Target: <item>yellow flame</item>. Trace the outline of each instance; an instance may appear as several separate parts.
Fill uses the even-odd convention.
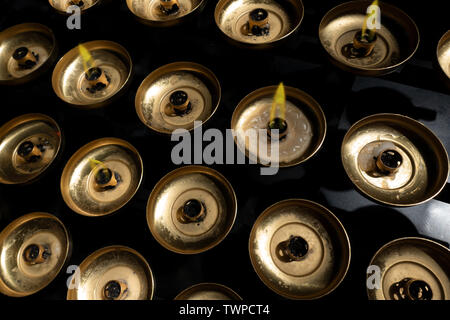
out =
[[[79,44],[78,47],[81,57],[82,57],[84,70],[86,72],[90,69],[96,66],[93,59],[89,51],[86,47],[81,44]]]
[[[90,158],[89,160],[90,164],[91,170],[93,170],[97,168],[97,166],[101,166],[106,169],[107,169],[107,166],[102,162],[98,160]]]
[[[372,13],[373,12],[368,12],[366,15],[366,16],[363,23],[361,35],[363,37],[367,35],[367,27],[368,19],[371,17]],[[370,41],[374,37],[376,32],[376,28],[370,28],[369,30],[370,32],[369,37]],[[374,0],[371,6],[378,6],[379,4],[378,0]],[[375,11],[373,14],[376,16],[373,18],[377,19],[378,17],[377,18],[378,11]]]
[[[276,116],[277,105],[278,106],[280,107],[280,114],[279,118],[282,120],[286,120],[285,119],[286,99],[284,86],[282,81],[276,90],[272,104],[270,116],[270,121],[274,120]]]

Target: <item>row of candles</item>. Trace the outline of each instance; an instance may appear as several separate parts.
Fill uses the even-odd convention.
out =
[[[263,212],[254,224],[250,237],[250,255],[253,266],[264,283],[276,292],[288,298],[302,299],[317,298],[333,291],[344,278],[350,262],[350,242],[344,227],[329,210],[316,203],[305,200],[296,199],[283,201],[272,206]],[[190,166],[178,168],[161,179],[150,194],[147,207],[147,220],[151,233],[160,244],[173,252],[194,254],[208,250],[217,245],[224,239],[232,227],[237,213],[236,197],[230,183],[217,171],[203,166]],[[117,211],[131,199],[139,187],[143,174],[143,164],[138,152],[130,143],[119,139],[103,138],[92,142],[81,148],[69,160],[64,169],[61,179],[61,191],[66,204],[77,213],[88,216],[101,216]],[[150,268],[143,257],[132,249],[120,247],[108,247],[95,252],[80,265],[81,279],[85,279],[85,283],[74,283],[68,292],[68,299],[147,299],[152,297],[154,281]],[[53,238],[39,238],[37,234],[57,231],[37,228],[36,215],[41,219],[42,212],[21,217],[14,221],[0,233],[0,242],[3,248],[9,248],[8,256],[15,261],[22,261],[28,267],[48,264],[58,269],[49,269],[48,275],[56,276],[62,264],[68,257],[70,242],[67,233],[55,242]],[[35,178],[49,166],[49,161],[41,162],[48,150],[52,150],[55,157],[60,143],[60,129],[50,117],[32,114],[21,116],[0,129],[9,128],[11,134],[7,136],[9,143],[18,145],[12,159],[21,158],[20,167],[32,165],[34,170],[23,170]],[[415,150],[400,150],[399,141],[379,139],[378,133],[376,138],[359,147],[355,156],[359,159],[347,163],[363,162],[361,156],[373,162],[372,169],[358,168],[360,174],[371,174],[372,178],[394,182],[403,178],[405,172],[397,175],[404,162],[412,161],[409,153]],[[103,254],[114,252],[119,256],[124,250],[133,254],[133,258],[143,262],[148,274],[138,282],[146,281],[147,292],[139,292],[135,282],[127,278],[130,272],[137,273],[136,266],[129,266],[121,273],[110,275],[102,290],[96,291],[91,288],[91,283],[98,280],[86,276],[92,264],[99,263],[98,259],[105,259]],[[397,270],[398,276],[391,280],[389,294],[380,293],[385,289],[368,294],[373,299],[424,300],[446,298],[426,276],[411,270],[409,277]],[[424,249],[427,255],[407,256],[405,263],[432,259],[448,256],[443,260],[448,262],[449,250],[438,243],[423,239],[413,239],[405,238],[388,244],[374,256],[373,260],[392,258],[394,262],[392,268],[397,269],[398,257],[390,257],[388,253],[394,250],[415,251]],[[389,118],[393,119],[398,131],[399,120],[404,121],[407,128],[416,125],[424,130],[428,130],[414,120],[396,115],[382,115],[381,121],[370,124],[373,119],[362,119],[369,123],[354,135],[355,128],[361,127],[361,122],[351,128],[346,139],[350,140],[381,125],[389,126]],[[52,138],[49,131],[45,131],[46,140],[33,131],[33,138],[40,143],[14,139],[15,123],[20,123],[20,130],[27,130],[27,121],[33,129],[37,121],[46,122],[44,127],[51,125],[54,130]],[[309,281],[321,284],[312,294],[307,286],[308,281],[304,282],[304,270],[300,266],[315,266],[320,255],[319,266],[324,258],[335,267],[308,274]],[[275,90],[274,99],[270,106],[273,119],[268,123],[277,122],[284,123],[284,110],[278,115],[282,118],[273,118],[277,108],[285,109],[285,88],[281,85]],[[15,296],[27,295],[36,291],[23,291],[0,282],[0,289],[3,293]],[[221,298],[239,298],[232,290],[219,285],[211,289],[211,284],[209,290],[227,291]],[[23,245],[10,247],[9,242],[17,240],[17,232],[24,235]],[[433,267],[435,272],[447,272],[446,262]],[[108,265],[100,273],[116,267],[118,261],[108,261]],[[383,187],[386,193],[397,194],[398,188]],[[46,218],[62,225],[60,221],[51,215],[44,214]],[[15,272],[14,280],[21,281],[24,274]],[[379,145],[366,155],[368,146],[375,143]],[[444,287],[450,284],[443,278],[438,279]],[[443,150],[437,157],[446,157],[445,149],[441,146]],[[38,281],[39,290],[48,284]],[[370,180],[366,180],[365,185],[377,184]],[[417,134],[430,135],[429,130]],[[448,176],[448,159],[447,170],[443,184]],[[418,198],[429,195],[418,193]],[[360,146],[366,136],[357,142]],[[57,266],[52,259],[59,259]],[[60,252],[56,258],[52,252]],[[57,141],[53,146],[49,141]],[[275,283],[283,283],[281,288]],[[273,275],[273,268],[278,271]],[[389,148],[382,147],[387,143]]]
[[[412,57],[419,45],[419,31],[413,20],[406,13],[391,5],[375,1],[371,2],[367,1],[357,1],[344,3],[330,10],[321,21],[319,28],[320,42],[334,63],[345,70],[364,75],[382,75],[393,71]],[[288,6],[275,1],[254,1],[220,0],[216,8],[216,22],[225,35],[236,43],[249,47],[269,47],[293,34],[299,28],[303,15],[303,3],[299,0]],[[137,10],[139,16],[152,15],[154,5],[162,14],[172,17],[187,14],[188,10],[192,10],[202,6],[200,2],[179,2],[175,0],[166,0],[146,2],[130,0],[126,2],[132,10]],[[14,76],[0,80],[12,82],[31,73],[40,66],[38,54],[25,46],[15,48],[11,55],[17,62],[17,67],[29,70]],[[440,71],[447,82],[450,74],[448,56],[448,32],[441,39],[438,45],[437,58]],[[99,1],[64,1],[50,0],[50,4],[63,12],[67,6],[74,5],[79,6],[84,10],[99,3]],[[391,24],[398,25],[402,28],[391,28]]]
[[[263,282],[276,293],[291,299],[308,299],[319,298],[335,290],[344,279],[350,264],[350,242],[344,227],[330,211],[319,204],[308,200],[292,199],[279,202],[265,210],[257,219],[250,234],[250,256],[253,267]],[[5,255],[0,282],[0,292],[13,297],[27,296],[43,289],[56,277],[70,257],[72,242],[65,226],[59,219],[48,213],[37,212],[22,216],[15,220],[0,233],[0,244]],[[436,242],[419,238],[402,238],[390,242],[381,248],[372,259],[371,266],[383,266],[383,272],[390,272],[390,279],[380,288],[368,292],[370,299],[419,300],[448,299],[446,291],[449,285],[447,277],[449,250]],[[152,299],[155,289],[155,280],[150,266],[144,257],[132,248],[121,246],[111,246],[97,250],[82,261],[69,284],[67,300],[121,300]],[[187,197],[185,203],[164,203],[153,203],[152,199],[161,197],[153,191],[146,212],[150,230],[157,240],[168,249],[176,252],[192,254],[208,250],[223,240],[231,227],[236,215],[236,207],[229,203],[218,209],[209,203]],[[192,300],[241,300],[240,296],[228,287],[213,283],[203,283],[192,286],[180,293],[175,299]],[[174,174],[181,173],[181,179],[192,180],[192,176],[207,173],[222,178],[220,174],[209,168],[199,167],[184,167],[170,173],[157,184],[154,190],[171,185]],[[99,188],[96,192],[104,192],[117,188],[117,181],[111,183],[111,171],[100,162],[89,159],[96,173],[93,181]],[[406,273],[401,264],[425,264],[430,268],[427,272],[438,276],[430,277],[426,272],[410,269]],[[174,235],[183,236],[187,231],[191,232],[189,242],[176,245],[171,240]],[[153,223],[162,209],[166,220],[177,219],[162,226]],[[232,220],[227,229],[222,228],[219,223],[210,223],[211,218]],[[174,196],[182,197],[184,193],[193,192],[189,186]],[[203,185],[200,193],[214,192],[210,187]],[[161,235],[172,229],[176,231],[161,239]],[[217,234],[205,239],[204,234],[209,232]],[[173,212],[164,208],[173,206],[177,206]],[[430,260],[438,264],[428,266]],[[406,257],[399,260],[398,255]]]

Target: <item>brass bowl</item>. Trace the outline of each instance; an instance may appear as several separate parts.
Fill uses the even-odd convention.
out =
[[[237,212],[236,196],[232,187],[225,177],[218,172],[210,168],[202,166],[186,166],[174,170],[166,175],[156,184],[149,197],[147,205],[147,222],[151,232],[156,240],[167,249],[177,253],[192,254],[203,252],[212,248],[220,243],[230,231],[234,223]],[[191,219],[186,215],[190,215]]]
[[[77,5],[77,3],[83,4],[78,6],[80,7],[82,13],[91,8],[98,5],[103,1],[101,0],[80,0],[82,1],[76,0],[48,0],[49,4],[56,10],[60,13],[65,14],[67,14],[67,8],[73,5]]]
[[[378,250],[372,259],[369,265],[380,267],[379,282],[380,288],[367,288],[367,293],[370,300],[450,300],[450,250],[436,242],[422,238],[412,237],[395,239],[388,243]],[[368,283],[373,285],[377,283],[373,278],[378,276],[372,272],[368,275]]]
[[[82,147],[70,158],[65,167],[62,174],[60,186],[63,198],[67,205],[74,211],[82,215],[94,217],[107,215],[118,210],[126,204],[132,198],[139,188],[143,175],[143,165],[142,160],[137,150],[130,144],[123,140],[115,138],[103,138],[91,142]],[[104,166],[114,172],[115,186],[99,186],[97,182],[97,174]],[[93,162],[97,161],[102,162],[93,167]]]
[[[63,267],[70,252],[71,245],[68,232],[63,224],[59,219],[52,215],[47,213],[35,212],[23,216],[15,220],[6,227],[0,234],[0,257],[1,261],[0,268],[0,292],[6,295],[14,297],[21,297],[33,294],[39,291],[48,285],[57,275]]]
[[[311,158],[321,147],[325,138],[327,127],[325,116],[319,104],[310,96],[306,93],[298,89],[285,86],[286,102],[286,117],[287,129],[286,137],[279,141],[279,167],[288,167],[297,165]],[[249,94],[240,101],[233,113],[231,123],[231,127],[236,134],[235,141],[240,150],[244,153],[251,159],[257,159],[258,163],[265,165],[277,162],[271,154],[270,139],[268,139],[267,154],[258,156],[258,150],[256,145],[251,145],[250,141],[246,137],[245,132],[249,129],[253,129],[262,130],[267,128],[270,118],[270,114],[273,98],[278,86],[271,86],[258,89]]]
[[[206,0],[172,0],[172,6],[166,10],[162,9],[161,0],[127,0],[126,2],[129,9],[137,18],[140,22],[151,26],[160,27],[164,27],[173,26],[184,22],[194,14],[201,11],[206,4]],[[177,9],[172,11],[173,4],[177,4]],[[165,2],[170,2],[169,0]]]
[[[199,283],[201,284],[194,285],[184,290],[175,297],[175,300],[242,300],[242,298],[235,292],[231,289],[223,285],[214,283]]]
[[[22,84],[31,81],[49,69],[51,65],[55,62],[57,54],[57,46],[55,37],[52,30],[46,26],[35,23],[26,23],[13,26],[0,32],[0,66],[0,84],[11,85]],[[28,52],[27,56],[22,58],[25,63],[21,62],[21,60],[17,60],[13,57],[19,48],[25,48]],[[31,61],[35,65],[27,65],[26,61]],[[31,57],[29,60],[27,57]]]
[[[249,48],[268,48],[290,36],[298,30],[303,19],[304,13],[304,8],[301,0],[219,0],[215,9],[215,21],[217,26],[230,41],[241,46]],[[259,31],[253,32],[254,23],[250,21],[250,13],[255,10],[264,10],[267,16],[265,22],[266,27],[260,25],[256,26]]]
[[[153,273],[149,265],[143,256],[133,249],[123,246],[110,246],[98,250],[91,254],[80,264],[71,281],[67,295],[67,300],[151,300],[153,296],[155,284]]]
[[[250,234],[249,247],[250,256],[253,267],[260,278],[270,289],[282,296],[292,299],[314,299],[319,298],[333,291],[343,280],[349,267],[351,251],[348,236],[341,222],[326,208],[314,202],[300,199],[290,199],[276,203],[265,210],[257,219]]]
[[[437,59],[442,73],[444,78],[446,79],[446,83],[450,89],[450,30],[443,35],[439,41],[437,48]]]
[[[377,30],[377,39],[372,52],[369,56],[360,57],[349,54],[356,33],[361,30],[366,16],[366,11],[373,1],[351,1],[339,5],[329,11],[323,18],[319,27],[319,37],[322,45],[329,55],[333,63],[342,69],[357,74],[369,76],[380,76],[394,71],[413,56],[417,49],[420,41],[419,31],[413,20],[401,10],[385,2],[381,2],[379,5],[381,12],[381,29]]]
[[[141,84],[137,92],[135,100],[136,111],[141,121],[148,127],[160,133],[170,134],[177,129],[185,129],[190,130],[194,129],[194,121],[201,121],[205,123],[210,119],[217,109],[221,98],[221,90],[219,82],[215,75],[210,70],[203,66],[192,62],[177,62],[165,65],[157,69],[148,75]],[[185,92],[190,102],[190,112],[178,115],[167,111],[171,106],[170,100],[173,94],[180,91]]]
[[[86,78],[87,73],[84,69],[83,59],[80,54],[78,47],[73,48],[60,59],[53,72],[52,79],[53,90],[60,99],[73,106],[87,109],[101,107],[107,105],[124,92],[129,83],[132,72],[132,61],[130,56],[126,49],[119,44],[111,41],[101,40],[83,43],[83,45],[90,53],[94,62],[95,66],[101,68],[108,79],[108,84],[103,90],[93,91],[90,83]]]
[[[0,183],[9,184],[17,184],[30,182],[38,178],[53,162],[58,155],[62,144],[61,130],[56,122],[51,118],[42,114],[25,114],[9,121],[0,128]],[[28,144],[34,148],[30,152],[24,152],[23,149]]]
[[[361,192],[371,198],[381,203],[396,206],[411,206],[423,203],[431,199],[439,193],[445,185],[449,175],[449,162],[447,153],[444,147],[437,137],[427,128],[422,124],[405,116],[394,114],[376,114],[358,121],[349,129],[344,138],[341,149],[341,157],[344,168],[350,179]],[[393,155],[400,155],[401,160],[396,172],[390,172],[380,169],[378,162],[384,152],[389,152],[393,150]]]

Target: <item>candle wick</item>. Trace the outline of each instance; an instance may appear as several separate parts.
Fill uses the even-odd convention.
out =
[[[281,82],[278,87],[275,93],[271,109],[270,120],[271,123],[276,117],[277,106],[279,106],[280,110],[278,118],[279,118],[283,121],[285,120],[285,116],[286,102],[285,92],[283,82]]]

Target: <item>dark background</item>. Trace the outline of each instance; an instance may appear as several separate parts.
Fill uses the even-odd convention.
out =
[[[450,223],[448,219],[436,222],[442,229],[423,228],[419,213],[429,207],[399,209],[378,205],[357,193],[343,170],[340,160],[340,145],[348,126],[366,115],[382,112],[398,112],[430,125],[449,151],[450,98],[435,69],[436,46],[439,39],[449,27],[447,12],[439,7],[442,2],[391,1],[410,15],[420,28],[421,43],[415,57],[395,73],[379,79],[358,77],[341,71],[330,64],[318,38],[318,26],[324,14],[342,1],[304,0],[305,16],[299,31],[281,47],[263,51],[242,50],[229,44],[215,25],[214,18],[215,1],[210,0],[202,13],[183,26],[171,28],[151,28],[136,21],[123,0],[114,0],[107,6],[91,10],[82,16],[82,30],[67,30],[65,17],[55,12],[46,1],[8,0],[0,2],[0,30],[23,22],[38,22],[49,26],[55,33],[59,47],[59,57],[81,42],[93,40],[112,40],[124,45],[133,59],[135,73],[128,91],[119,100],[104,108],[90,111],[71,108],[56,97],[51,86],[51,71],[28,84],[14,87],[0,87],[0,125],[21,114],[36,112],[47,114],[59,123],[65,138],[65,148],[60,159],[39,181],[23,186],[0,185],[0,229],[19,216],[36,211],[49,212],[59,217],[71,232],[74,250],[68,263],[77,265],[92,252],[105,246],[118,244],[132,247],[141,253],[149,262],[156,279],[155,300],[172,299],[186,287],[201,282],[216,282],[229,286],[245,299],[283,300],[265,286],[253,271],[248,254],[248,237],[255,219],[268,206],[278,201],[293,197],[314,200],[326,206],[341,219],[350,237],[352,248],[352,262],[347,276],[339,288],[319,301],[352,300],[366,300],[365,271],[375,251],[388,241],[404,236],[422,235],[445,242],[449,242]],[[203,64],[215,73],[222,85],[222,99],[219,109],[206,126],[218,128],[224,132],[230,125],[232,112],[241,98],[255,89],[280,82],[306,91],[320,103],[327,117],[328,131],[325,143],[320,152],[303,165],[282,170],[275,177],[260,177],[258,166],[240,165],[217,165],[213,167],[225,175],[234,187],[238,200],[238,214],[234,227],[226,239],[216,247],[204,253],[189,256],[172,253],[160,246],[152,236],[146,223],[145,208],[150,191],[158,180],[177,167],[171,163],[170,153],[174,144],[169,137],[154,133],[140,122],[134,109],[134,99],[138,86],[150,72],[163,65],[174,61],[191,61]],[[65,204],[59,191],[59,181],[64,165],[72,154],[82,146],[95,139],[109,136],[118,137],[128,141],[138,149],[144,161],[144,180],[135,197],[123,208],[111,215],[99,218],[88,218],[74,213]],[[22,300],[65,299],[67,291],[66,282],[69,275],[63,270],[51,284],[40,292]],[[450,216],[448,187],[432,204]],[[349,198],[340,198],[340,192],[347,194]],[[417,106],[417,94],[423,102]]]

